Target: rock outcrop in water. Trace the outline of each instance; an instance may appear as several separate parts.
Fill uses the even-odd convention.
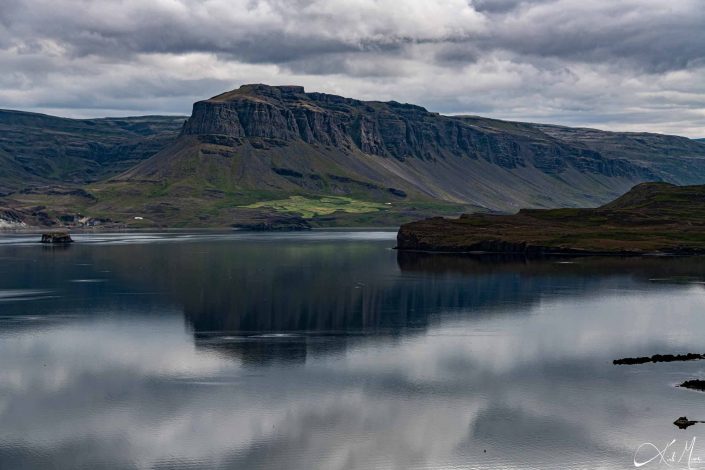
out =
[[[41,235],[41,243],[50,244],[65,244],[74,243],[69,233],[65,232],[48,232]]]
[[[691,379],[693,380],[689,380],[685,381],[679,385],[681,387],[699,391],[704,391],[705,393],[705,380],[697,379]]]
[[[680,429],[687,429],[687,428],[696,424],[705,422],[705,421],[695,420],[689,420],[687,417],[683,416],[675,420],[673,424],[679,428]]]

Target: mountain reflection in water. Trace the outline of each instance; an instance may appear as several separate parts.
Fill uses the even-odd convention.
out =
[[[638,444],[699,437],[705,426],[679,430],[671,423],[679,416],[699,417],[704,395],[672,386],[702,375],[702,362],[613,366],[611,359],[666,353],[703,352],[702,333],[705,328],[705,261],[701,258],[564,258],[532,259],[395,252],[393,234],[319,232],[311,234],[79,235],[73,247],[55,250],[7,237],[0,244],[0,468],[492,468],[629,468]]]

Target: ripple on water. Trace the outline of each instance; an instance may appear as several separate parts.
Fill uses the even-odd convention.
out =
[[[32,289],[6,289],[4,290],[0,289],[0,302],[21,301],[39,300],[58,297],[51,294],[55,291],[50,290]]]

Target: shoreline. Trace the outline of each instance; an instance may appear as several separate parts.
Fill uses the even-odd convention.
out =
[[[420,253],[434,255],[455,255],[488,256],[498,255],[507,256],[514,256],[526,258],[572,257],[677,257],[700,256],[705,255],[705,250],[683,251],[650,251],[646,252],[634,251],[596,251],[580,250],[572,251],[548,250],[544,251],[540,250],[534,251],[509,251],[465,250],[435,249],[405,248],[395,246],[393,249],[400,252],[411,253]]]

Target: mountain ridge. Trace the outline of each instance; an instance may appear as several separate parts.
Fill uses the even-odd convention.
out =
[[[48,205],[56,213],[68,210],[127,223],[166,226],[226,226],[273,214],[307,216],[314,225],[393,225],[432,214],[449,215],[478,211],[514,212],[522,207],[566,207],[595,206],[611,200],[643,181],[665,181],[678,184],[705,182],[705,145],[683,137],[641,133],[611,133],[597,130],[505,121],[474,116],[445,116],[415,105],[395,102],[365,101],[322,93],[307,93],[303,87],[251,84],[195,103],[190,117],[174,132],[176,121],[170,127],[173,138],[160,140],[162,148],[151,155],[142,152],[123,166],[120,160],[97,178],[88,178],[80,185],[92,198],[59,200],[12,193],[8,206]]]

